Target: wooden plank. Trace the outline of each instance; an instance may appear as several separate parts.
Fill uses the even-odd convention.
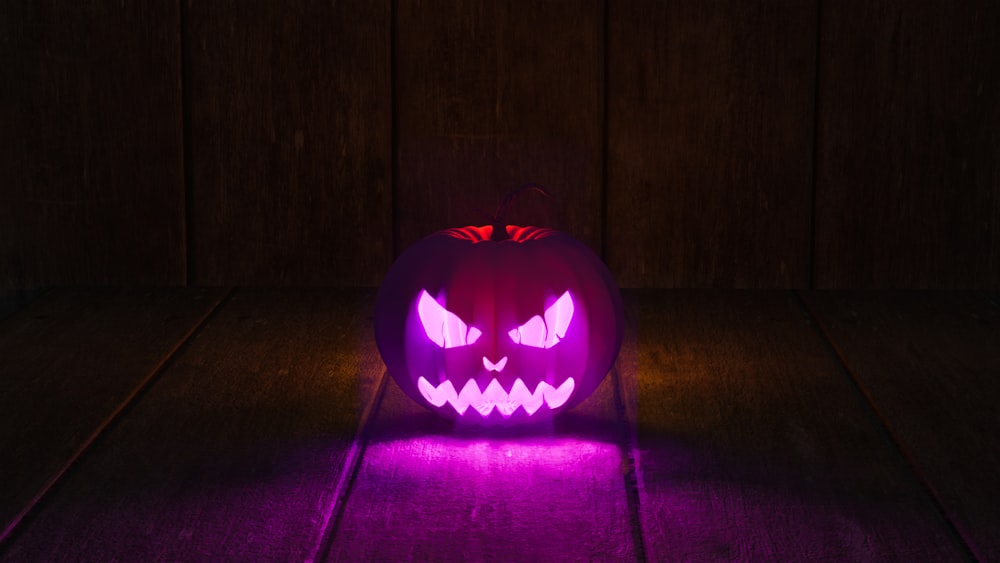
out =
[[[192,196],[193,278],[197,284],[375,286],[392,261],[390,200],[391,152],[389,1],[355,0],[325,3],[304,1],[248,3],[233,0],[220,2],[193,2],[186,10],[190,35],[190,77]]]
[[[4,188],[0,206],[0,289],[79,284],[167,285],[184,282],[184,209],[181,117],[178,3],[61,2],[52,0],[37,2],[3,2],[0,13],[0,167],[4,172]]]
[[[809,283],[811,191],[816,25],[816,2],[655,2],[629,0],[609,2],[608,44],[607,257],[611,269],[623,287],[806,287]]]
[[[961,543],[949,535],[934,506],[910,471],[882,434],[860,396],[853,389],[834,356],[791,293],[692,291],[644,292],[639,299],[638,323],[623,358],[632,357],[637,369],[623,383],[635,388],[626,395],[638,397],[631,414],[638,423],[640,516],[650,561],[917,561],[953,561],[962,559]]]
[[[0,541],[4,540],[24,514],[89,443],[129,397],[133,395],[187,336],[219,302],[222,291],[201,289],[176,289],[147,291],[83,290],[52,290],[14,316],[0,322],[0,424]]]
[[[823,2],[818,107],[816,206],[816,288],[1000,288],[1000,183],[996,164],[1000,158],[1000,104],[1000,75],[994,70],[1000,66],[1000,4],[991,1],[914,3],[903,0]]]
[[[391,381],[388,386],[365,453],[328,553],[328,561],[404,561],[408,560],[461,561],[513,560],[534,561],[635,561],[629,504],[624,486],[622,449],[619,444],[621,427],[616,414],[613,381],[610,375],[588,400],[549,425],[524,432],[513,431],[494,433],[459,429],[413,402]]]
[[[908,457],[931,488],[943,508],[980,561],[1000,561],[1000,509],[996,502],[1000,495],[1000,481],[996,470],[1000,463],[995,437],[1000,433],[1000,420],[996,415],[996,406],[1000,401],[1000,309],[983,294],[949,292],[811,292],[806,297],[830,335],[848,367]]]
[[[374,291],[270,291],[239,291],[201,331],[143,397],[86,457],[31,519],[0,559],[15,561],[61,561],[65,560],[128,561],[173,560],[302,561],[312,550],[336,484],[345,452],[353,438],[358,417],[369,396],[374,377],[383,369],[375,350],[370,321]]]
[[[398,167],[395,209],[399,250],[439,229],[472,224],[486,224],[507,191],[527,182],[542,184],[555,198],[553,202],[528,193],[513,206],[507,220],[514,224],[535,224],[566,231],[601,253],[601,197],[602,155],[601,113],[603,89],[602,50],[603,46],[602,3],[596,0],[483,2],[464,0],[444,2],[401,1],[396,11],[395,80]]]

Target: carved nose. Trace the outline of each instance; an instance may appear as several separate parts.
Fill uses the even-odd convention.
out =
[[[492,362],[484,355],[483,360],[484,367],[489,371],[495,371],[499,372],[503,370],[507,362],[507,357],[505,356],[495,363]]]

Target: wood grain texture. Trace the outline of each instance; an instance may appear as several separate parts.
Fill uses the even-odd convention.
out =
[[[1000,34],[1000,4],[986,0],[960,3],[941,1],[918,3],[890,0],[823,3],[818,108],[816,207],[816,288],[996,288],[1000,286],[1000,106]]]
[[[996,446],[996,436],[1000,434],[1000,420],[996,415],[996,406],[1000,401],[1000,307],[981,294],[957,292],[811,292],[805,296],[836,344],[846,364],[902,446],[936,494],[945,510],[980,561],[1000,561],[1000,509],[996,502],[1000,495],[1000,479],[995,468],[1000,467],[1000,451]]]
[[[0,538],[101,425],[111,416],[218,302],[222,291],[197,289],[145,291],[91,290],[52,290],[15,315],[0,322],[0,418]]]
[[[623,561],[636,560],[619,441],[620,428],[615,409],[612,382],[610,375],[588,400],[552,423],[530,430],[493,433],[457,428],[410,400],[391,380],[328,555],[328,561],[398,561],[421,560],[446,561]]]
[[[601,162],[602,46],[603,42],[602,3],[595,0],[550,1],[512,0],[485,3],[475,0],[423,2],[406,0],[398,3],[395,47],[397,146],[396,224],[399,250],[442,228],[487,223],[506,192],[528,182],[542,184],[555,198],[550,201],[530,192],[516,202],[507,217],[510,224],[533,224],[560,229],[582,240],[596,252],[601,253]]]
[[[718,292],[694,291],[644,292],[638,299],[637,343],[631,352],[637,369],[631,384],[635,387],[640,456],[640,515],[650,561],[952,561],[961,559],[960,544],[949,536],[932,503],[906,465],[883,436],[829,349],[790,292]]]
[[[390,197],[391,152],[389,1],[354,0],[322,3],[302,1],[275,3],[189,2],[192,182],[193,279],[199,284],[375,286],[392,261]]]
[[[372,377],[383,369],[374,347],[370,317],[373,291],[238,291],[199,333],[133,408],[75,468],[0,557],[3,561],[140,561],[167,560],[302,561],[313,547],[341,467],[342,458],[371,389]]]
[[[652,2],[634,0],[609,3],[608,73],[607,260],[622,287],[806,287],[809,282],[811,190],[816,23],[816,2],[774,1],[750,4],[736,0],[717,2]]]
[[[178,3],[166,2],[147,4],[86,0],[78,2],[3,2],[0,12],[0,168],[4,171],[0,202],[0,288],[33,288],[43,286],[86,284],[170,285],[184,282],[184,215]]]

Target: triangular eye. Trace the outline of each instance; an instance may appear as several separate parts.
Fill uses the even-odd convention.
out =
[[[559,342],[565,335],[573,316],[574,307],[570,292],[566,291],[559,299],[544,311],[544,322],[540,316],[536,315],[520,326],[508,332],[509,337],[516,343],[523,345],[540,348],[550,348]]]
[[[458,316],[444,308],[424,289],[419,298],[417,306],[419,318],[426,334],[434,343],[443,348],[450,348],[469,345],[473,344],[481,335],[481,331],[475,327],[469,328]]]

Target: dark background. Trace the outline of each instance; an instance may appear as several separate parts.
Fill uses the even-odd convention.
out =
[[[25,290],[54,285],[219,285],[376,286],[396,255],[414,241],[443,227],[484,223],[505,192],[526,181],[545,185],[556,201],[528,193],[514,204],[510,221],[565,229],[602,255],[622,287],[899,288],[1000,288],[1000,4],[992,0],[685,1],[348,1],[306,2],[49,0],[2,2],[0,14],[0,293],[23,295]]]

